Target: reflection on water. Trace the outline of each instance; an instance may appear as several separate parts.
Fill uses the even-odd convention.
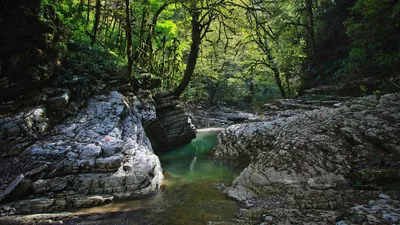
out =
[[[208,152],[216,145],[217,139],[216,133],[200,133],[195,140],[194,140],[189,144],[175,149],[159,156],[160,158],[163,169],[169,173],[173,178],[181,178],[186,181],[196,182],[196,180],[213,179],[226,179],[233,180],[238,173],[234,171],[228,166],[222,162],[213,159]]]
[[[74,221],[73,224],[173,224],[205,224],[209,221],[230,221],[233,217],[237,209],[236,203],[232,200],[228,199],[223,193],[224,185],[230,185],[233,179],[238,175],[238,171],[235,171],[221,162],[214,160],[207,154],[216,144],[216,133],[202,133],[191,143],[159,156],[164,170],[165,179],[164,180],[161,193],[141,200],[133,200],[121,202],[117,202],[104,206],[81,210],[80,213],[102,213],[100,214],[93,214],[79,221]]]

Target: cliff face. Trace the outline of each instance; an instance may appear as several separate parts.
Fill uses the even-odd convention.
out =
[[[138,103],[134,97],[130,99],[126,98],[117,92],[111,92],[107,95],[95,96],[88,101],[87,106],[81,109],[76,116],[70,117],[49,131],[43,138],[24,148],[24,152],[17,157],[8,157],[0,159],[2,167],[0,174],[0,201],[12,202],[3,206],[15,213],[28,213],[58,211],[70,208],[88,207],[109,201],[113,198],[122,198],[137,197],[159,190],[163,178],[161,166],[158,157],[154,154],[149,140],[146,136],[141,121],[155,115],[154,108],[144,107],[139,111],[137,107]],[[16,199],[25,199],[15,202]]]
[[[38,92],[38,88],[52,77],[54,69],[59,65],[60,53],[56,50],[57,44],[61,39],[61,24],[57,17],[54,9],[49,6],[42,6],[41,0],[32,0],[28,1],[18,0],[8,0],[0,5],[0,102],[4,103],[0,106],[0,113],[5,114],[16,111],[20,107],[35,105],[40,101],[40,95]]]

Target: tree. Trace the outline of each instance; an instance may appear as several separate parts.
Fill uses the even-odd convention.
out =
[[[351,9],[352,16],[346,23],[347,33],[351,39],[351,48],[349,55],[345,61],[345,69],[352,74],[359,76],[367,76],[386,77],[400,74],[400,11],[400,2],[389,0],[358,0]]]
[[[98,31],[99,21],[100,23],[101,7],[101,0],[96,0],[96,7],[95,20],[93,28],[93,34],[91,43],[92,47],[94,45],[96,41],[96,36]]]
[[[199,53],[201,41],[206,35],[209,30],[211,23],[219,16],[226,17],[219,7],[224,8],[225,0],[219,0],[215,1],[199,1],[199,5],[196,4],[196,1],[192,1],[189,8],[183,3],[184,7],[188,10],[191,16],[191,44],[190,51],[183,78],[181,80],[178,86],[174,89],[173,94],[176,96],[180,96],[184,91],[189,84],[193,74],[197,61]]]
[[[261,5],[252,0],[250,5],[246,5],[248,22],[252,27],[255,33],[252,37],[252,39],[259,47],[265,55],[265,57],[255,63],[264,65],[268,67],[273,72],[275,81],[280,91],[282,98],[286,98],[286,93],[281,80],[281,74],[279,69],[276,63],[275,57],[273,56],[270,42],[276,42],[279,46],[278,40],[272,28],[269,24],[268,17],[266,14],[272,14],[268,10]]]
[[[126,21],[125,19],[126,33],[126,40],[127,46],[126,51],[128,63],[128,67],[127,72],[128,77],[130,77],[132,73],[133,60],[132,57],[132,32],[131,28],[130,11],[129,0],[125,0],[125,15]]]

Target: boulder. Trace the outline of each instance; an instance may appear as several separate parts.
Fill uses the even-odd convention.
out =
[[[162,93],[157,93],[154,97],[156,109],[156,117],[151,117],[155,119],[147,119],[148,123],[146,125],[146,130],[149,137],[152,141],[154,147],[158,150],[168,150],[174,147],[185,144],[190,143],[196,136],[196,129],[188,115],[185,111],[184,108],[179,105],[180,102],[178,98],[172,94],[167,92],[160,92]]]
[[[76,116],[68,118],[59,125],[50,130],[46,136],[26,148],[19,158],[24,159],[30,159],[29,163],[38,165],[25,173],[33,181],[29,190],[35,193],[36,198],[41,196],[45,197],[52,193],[74,192],[78,195],[110,195],[116,198],[138,197],[156,191],[160,188],[163,177],[159,159],[153,152],[150,142],[145,133],[141,122],[142,116],[139,111],[134,105],[135,101],[130,101],[117,92],[111,92],[107,95],[96,96],[90,99],[86,107],[79,111]],[[52,208],[42,206],[38,209],[30,209],[30,212],[45,212]],[[13,205],[17,212],[23,212],[20,204]],[[65,209],[72,204],[68,203],[67,205],[55,209]]]
[[[317,110],[307,111],[285,119],[279,119],[272,122],[255,123],[235,125],[229,127],[218,136],[218,143],[214,155],[218,157],[249,157],[253,159],[251,163],[240,175],[226,192],[230,197],[240,200],[290,189],[299,189],[306,188],[310,190],[346,189],[349,185],[360,181],[352,179],[353,175],[366,168],[385,168],[386,176],[391,177],[386,182],[398,182],[398,176],[390,170],[398,171],[396,166],[400,158],[398,150],[400,146],[400,140],[397,136],[400,131],[400,94],[389,94],[381,97],[369,96],[350,101],[338,108],[322,108]],[[370,179],[365,178],[361,181],[376,181],[372,173],[367,174],[372,174]]]

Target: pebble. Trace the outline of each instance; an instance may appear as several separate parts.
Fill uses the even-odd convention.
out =
[[[389,196],[385,194],[379,194],[379,196],[378,197],[382,199],[390,199],[390,196]]]
[[[373,206],[377,204],[378,203],[374,200],[370,200],[369,202],[368,200],[368,204],[369,206]]]
[[[390,203],[388,202],[390,201],[385,199],[381,199],[377,201],[377,203],[382,205]]]
[[[274,218],[272,216],[264,215],[263,218],[264,221],[273,221]]]
[[[391,222],[395,222],[395,223],[399,221],[400,218],[396,216],[394,216],[390,214],[383,214],[382,217],[384,220]]]
[[[252,207],[254,204],[250,203],[249,201],[245,201],[245,207],[248,208]]]

